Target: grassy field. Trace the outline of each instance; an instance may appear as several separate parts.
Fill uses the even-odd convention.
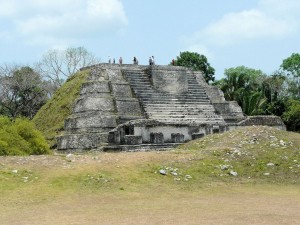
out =
[[[10,225],[19,224],[25,225],[48,224],[150,224],[282,224],[300,224],[300,134],[285,132],[265,127],[251,127],[220,134],[210,135],[202,139],[190,142],[173,151],[165,152],[106,153],[100,152],[92,152],[84,154],[57,154],[45,156],[13,157],[0,157],[0,224]],[[162,176],[161,171],[167,174]]]

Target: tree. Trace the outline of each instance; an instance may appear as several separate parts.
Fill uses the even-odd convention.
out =
[[[42,76],[46,78],[46,79],[50,79],[54,86],[59,87],[63,84],[64,80],[68,78],[71,75],[78,71],[80,68],[96,64],[100,62],[93,54],[89,52],[83,47],[79,47],[75,48],[71,47],[64,50],[55,50],[57,49],[50,50],[44,54],[42,60],[36,64],[36,68]]]
[[[178,55],[176,60],[174,60],[174,65],[188,67],[186,68],[190,68],[195,71],[200,71],[202,72],[207,83],[208,83],[215,80],[214,73],[215,75],[215,70],[213,67],[212,68],[208,62],[206,57],[195,52],[191,52],[185,51],[187,52],[180,52],[180,56],[179,57]]]
[[[224,78],[219,81],[215,83],[219,86],[224,93],[226,100],[233,101],[238,101],[242,100],[242,95],[245,90],[252,91],[257,91],[260,85],[264,79],[266,75],[260,70],[257,70],[243,66],[233,68],[225,69],[225,78]]]
[[[283,114],[282,118],[286,125],[287,125],[287,129],[290,130],[300,132],[300,102],[299,100],[295,100],[291,99],[286,103],[287,105],[287,109]]]
[[[14,65],[10,67],[6,65],[0,68],[0,114],[9,116],[15,118],[19,116],[23,116],[31,118],[35,115],[39,108],[45,103],[47,99],[47,95],[45,91],[45,85],[41,78],[41,76],[31,68],[27,66],[22,66],[24,67]]]
[[[290,93],[292,98],[299,99],[300,99],[300,54],[298,53],[293,53],[291,56],[283,60],[283,61],[280,67],[286,72],[289,79],[287,79],[287,84],[289,89],[289,93]]]
[[[225,77],[219,81],[214,83],[215,85],[219,86],[222,91],[224,92],[224,96],[226,100],[231,101],[237,101],[242,108],[243,112],[248,115],[252,115],[261,114],[262,111],[260,110],[266,102],[266,99],[264,95],[262,90],[261,85],[266,76],[261,70],[257,70],[245,67],[246,66],[238,66],[240,67],[230,68],[225,70]]]
[[[285,83],[286,81],[286,77],[283,72],[278,70],[279,71],[275,71],[272,75],[265,77],[265,78],[262,83],[262,91],[264,95],[266,98],[266,104],[264,110],[265,114],[271,115],[275,115],[280,116],[284,113],[285,109],[285,103],[288,95],[287,92]]]

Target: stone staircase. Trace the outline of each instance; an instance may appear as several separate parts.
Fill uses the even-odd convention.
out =
[[[121,71],[129,82],[131,87],[138,98],[147,118],[152,119],[169,124],[225,124],[223,118],[215,113],[215,110],[204,90],[198,83],[192,74],[186,73],[183,75],[187,76],[187,91],[183,92],[172,91],[168,92],[156,89],[151,78],[151,72],[144,70],[134,70],[126,69]],[[167,74],[165,79],[168,82]],[[182,73],[182,70],[177,73]]]

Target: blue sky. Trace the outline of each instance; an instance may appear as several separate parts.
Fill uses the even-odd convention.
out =
[[[249,0],[245,1],[231,0],[212,0],[208,1],[200,0],[70,0],[0,0],[0,63],[32,64],[38,61],[47,50],[55,48],[59,49],[82,46],[100,58],[103,62],[107,62],[109,56],[118,59],[121,55],[126,63],[131,63],[134,55],[139,59],[140,64],[147,64],[149,56],[155,55],[157,64],[167,64],[182,51],[191,51],[206,55],[209,62],[216,70],[216,75],[218,79],[222,77],[225,69],[242,65],[256,69],[260,69],[268,74],[278,69],[283,59],[288,57],[294,52],[300,52],[300,0]]]

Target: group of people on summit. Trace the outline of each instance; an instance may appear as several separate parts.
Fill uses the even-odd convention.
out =
[[[150,57],[149,58],[149,65],[155,65],[155,61],[154,56]],[[115,64],[115,58],[111,59],[111,58],[109,55],[108,62],[110,64]],[[137,57],[134,56],[133,59],[133,63],[134,65],[138,65],[138,61]],[[119,59],[119,65],[122,65],[123,63],[123,59],[121,56]]]

